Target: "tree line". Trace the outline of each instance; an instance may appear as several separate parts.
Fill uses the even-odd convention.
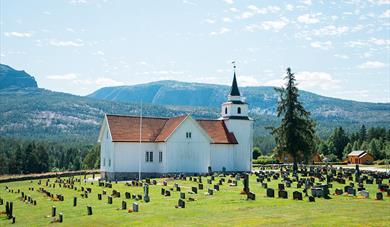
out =
[[[317,150],[325,157],[330,161],[339,161],[344,159],[351,151],[358,150],[364,150],[374,156],[374,160],[381,160],[390,158],[390,130],[382,127],[372,127],[367,129],[363,124],[359,131],[349,133],[341,127],[335,128],[332,134],[328,138],[327,140],[321,141],[318,145]]]
[[[0,174],[17,174],[40,173],[52,171],[57,171],[74,170],[99,168],[100,164],[100,146],[96,145],[85,145],[85,143],[71,143],[67,144],[56,142],[40,140],[26,140],[4,137],[0,137]]]

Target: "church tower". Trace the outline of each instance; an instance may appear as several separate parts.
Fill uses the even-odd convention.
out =
[[[248,115],[248,104],[245,100],[241,95],[238,87],[236,75],[236,67],[234,64],[234,72],[232,84],[228,98],[227,102],[222,104],[221,113],[221,117],[220,119],[224,121],[226,126],[228,130],[234,134],[236,138],[238,143],[234,149],[234,166],[236,170],[241,171],[251,171],[253,142],[253,121]]]

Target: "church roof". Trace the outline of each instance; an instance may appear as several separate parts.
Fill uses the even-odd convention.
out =
[[[223,120],[197,120],[197,121],[200,125],[209,135],[213,140],[215,144],[238,144],[238,143],[234,135],[234,133],[229,132]]]
[[[234,71],[234,75],[232,84],[230,92],[230,96],[240,96],[240,94],[237,83],[236,78],[236,74]]]
[[[164,142],[186,118],[186,116],[180,116],[178,117],[169,118],[147,117],[142,117],[142,142]],[[140,116],[106,115],[109,128],[113,142],[139,142],[140,132]],[[238,144],[234,134],[228,131],[223,120],[196,120],[209,136],[215,144]]]

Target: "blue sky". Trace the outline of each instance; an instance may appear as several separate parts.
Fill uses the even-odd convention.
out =
[[[130,85],[168,79],[181,81],[230,84],[232,77],[232,60],[237,61],[239,86],[266,85],[279,86],[288,66],[296,73],[301,89],[332,97],[373,102],[390,102],[390,0],[309,1],[296,1],[174,0],[159,1],[155,0],[130,1],[108,0],[84,0],[42,1],[0,0],[0,23],[1,27],[0,36],[1,63],[7,64],[17,69],[24,69],[36,78],[40,87],[82,95],[86,95],[103,86]]]

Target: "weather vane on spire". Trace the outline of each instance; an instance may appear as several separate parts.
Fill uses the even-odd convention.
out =
[[[236,61],[232,61],[233,67],[235,70],[236,66]]]

